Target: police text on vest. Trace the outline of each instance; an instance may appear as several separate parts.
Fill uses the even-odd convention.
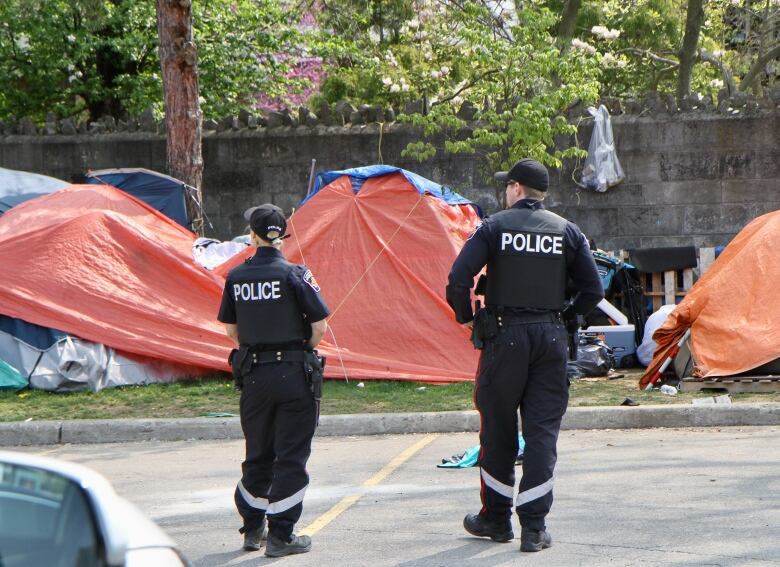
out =
[[[274,299],[279,299],[281,295],[279,287],[280,281],[268,281],[266,282],[254,282],[238,284],[233,285],[234,296],[235,300],[252,301],[256,301]]]
[[[514,234],[507,232],[501,232],[501,251],[505,251],[510,245],[516,252],[539,253],[561,255],[563,252],[563,236],[559,235],[551,235],[531,233],[518,233]]]

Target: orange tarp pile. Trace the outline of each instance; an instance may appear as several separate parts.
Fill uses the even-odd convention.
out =
[[[222,326],[216,320],[224,279],[199,267],[192,259],[191,249],[195,236],[162,214],[125,193],[109,186],[72,186],[14,207],[0,218],[0,313],[46,327],[54,328],[122,351],[193,366],[228,370],[226,359],[231,346]]]
[[[691,348],[698,372],[702,377],[729,376],[748,371],[780,357],[780,294],[777,289],[780,278],[780,255],[777,250],[780,239],[780,210],[759,217],[746,226],[725,249],[716,261],[696,284],[653,336],[657,344],[653,360],[640,380],[640,387],[644,387],[666,358],[688,328],[692,328]]]
[[[432,195],[418,192],[400,172],[367,179],[356,194],[348,176],[339,177],[321,189],[291,217],[283,251],[289,261],[306,264],[313,272],[332,313],[328,321],[330,327],[320,348],[329,358],[325,376],[333,378],[417,380],[431,382],[473,381],[478,355],[468,340],[469,331],[457,323],[444,297],[448,274],[455,257],[480,219],[472,205],[451,205]],[[234,259],[216,270],[223,274],[240,260]]]

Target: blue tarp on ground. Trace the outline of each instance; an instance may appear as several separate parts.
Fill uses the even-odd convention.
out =
[[[481,209],[469,200],[445,186],[440,185],[412,172],[397,167],[385,165],[373,165],[337,171],[332,171],[318,174],[311,192],[304,198],[300,205],[304,204],[316,194],[322,188],[341,176],[350,176],[354,193],[359,191],[364,181],[371,178],[398,172],[402,174],[420,193],[433,195],[443,200],[449,204],[469,204],[475,207],[480,215],[483,216]]]
[[[163,174],[141,168],[117,169],[91,171],[86,174],[85,182],[89,184],[104,185],[110,185],[136,197],[167,216],[186,228],[190,229],[190,223],[186,210],[185,202],[187,185],[179,180]]]

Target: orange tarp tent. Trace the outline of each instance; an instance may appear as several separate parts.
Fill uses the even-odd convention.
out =
[[[749,223],[733,240],[652,337],[657,344],[653,359],[640,381],[640,387],[644,387],[659,368],[687,329],[691,328],[691,351],[696,364],[696,374],[702,377],[729,376],[745,372],[772,361],[780,357],[780,295],[777,290],[780,279],[780,256],[777,249],[780,242],[780,210],[762,216]]]
[[[457,323],[445,299],[447,277],[453,261],[480,219],[475,207],[459,196],[415,174],[387,166],[371,166],[321,175],[316,192],[290,218],[283,252],[290,262],[306,264],[312,271],[332,312],[328,320],[329,329],[319,350],[329,357],[325,375],[330,378],[415,380],[431,382],[473,381],[479,354],[468,341],[469,331]],[[242,259],[233,259],[216,270],[223,275]]]
[[[222,325],[216,320],[224,280],[193,262],[191,250],[195,235],[134,197],[110,186],[71,186],[12,208],[0,218],[0,313],[42,326],[58,329],[87,340],[107,345],[121,351],[197,367],[228,370],[227,358],[231,345]]]

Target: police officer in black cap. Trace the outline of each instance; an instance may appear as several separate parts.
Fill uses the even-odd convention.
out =
[[[293,535],[294,525],[301,516],[302,504],[309,479],[306,468],[318,416],[318,408],[305,370],[306,350],[315,348],[324,335],[329,310],[320,296],[320,289],[311,272],[305,266],[288,263],[278,248],[285,237],[286,221],[282,210],[274,205],[267,204],[248,209],[243,216],[249,221],[251,241],[258,248],[254,256],[231,271],[227,277],[218,318],[225,325],[227,334],[240,345],[232,354],[232,365],[237,384],[241,388],[240,413],[246,444],[246,458],[242,465],[243,474],[235,492],[236,506],[243,519],[244,550],[258,550],[263,544],[267,518],[268,530],[265,556],[275,557],[308,552],[312,546],[310,537]]]
[[[505,184],[507,209],[487,218],[470,237],[451,268],[446,294],[458,322],[472,326],[475,346],[482,349],[475,384],[475,403],[481,417],[480,442],[481,492],[482,510],[464,517],[464,528],[471,534],[506,543],[514,538],[511,519],[513,503],[521,524],[521,551],[539,551],[553,544],[544,520],[552,505],[557,437],[568,402],[567,361],[567,333],[561,317],[564,310],[586,315],[605,295],[587,240],[576,225],[544,209],[542,202],[549,185],[548,170],[536,160],[522,159],[507,172],[497,172],[494,179]],[[484,291],[486,307],[473,314],[470,298],[474,277],[487,265],[487,276]],[[518,450],[518,407],[525,446],[519,492],[514,503],[515,461]],[[571,303],[566,300],[567,278],[576,291]]]

